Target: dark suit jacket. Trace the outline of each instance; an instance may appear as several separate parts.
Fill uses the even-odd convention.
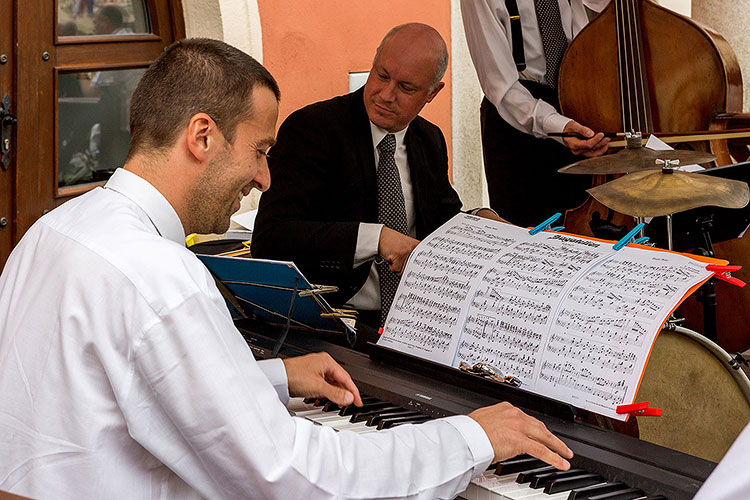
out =
[[[276,144],[269,153],[271,187],[261,197],[252,240],[253,257],[293,261],[312,283],[339,286],[339,292],[325,297],[335,306],[342,305],[358,291],[366,280],[371,264],[367,263],[352,269],[360,221],[377,223],[377,180],[370,126],[361,89],[353,93],[310,105],[291,114],[280,127]],[[414,194],[417,239],[422,239],[458,212],[463,204],[449,183],[446,142],[439,128],[418,116],[410,124],[404,137]]]

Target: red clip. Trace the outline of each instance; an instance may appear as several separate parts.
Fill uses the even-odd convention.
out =
[[[741,269],[742,266],[736,265],[727,265],[725,266],[713,264],[706,265],[706,270],[713,272],[716,278],[722,280],[739,287],[743,287],[747,284],[738,278],[732,277],[731,272],[735,272]]]
[[[662,409],[656,408],[648,408],[649,402],[642,402],[626,405],[619,405],[616,409],[616,413],[621,414],[629,414],[639,416],[661,416],[663,411]]]
[[[383,327],[380,327],[378,330],[378,334],[379,336],[383,334]]]

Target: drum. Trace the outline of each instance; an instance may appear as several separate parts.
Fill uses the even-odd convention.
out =
[[[716,344],[703,336],[686,328],[671,326],[669,330],[662,330],[655,342],[635,401],[649,401],[651,407],[664,409],[661,417],[637,417],[640,439],[709,460],[718,462],[750,419],[750,381],[729,354]]]

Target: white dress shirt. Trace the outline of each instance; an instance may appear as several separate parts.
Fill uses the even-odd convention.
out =
[[[416,216],[414,208],[414,199],[407,154],[404,140],[407,128],[395,133],[396,147],[394,153],[394,159],[399,173],[405,204],[407,220],[407,231],[409,236],[416,238]],[[354,259],[354,268],[376,258],[378,254],[379,240],[383,224],[375,223],[360,223]],[[372,265],[367,280],[361,289],[349,300],[348,305],[360,310],[379,310],[381,306],[379,278],[377,266]],[[377,146],[389,132],[370,122],[376,169],[379,161],[379,153]]]
[[[740,434],[717,466],[702,486],[693,500],[746,500],[750,495],[750,474],[747,467],[750,462],[750,424],[748,424]]]
[[[496,107],[499,114],[507,123],[519,130],[538,137],[546,137],[549,132],[562,132],[569,119],[556,112],[553,106],[532,96],[528,90],[519,82],[519,78],[528,79],[545,83],[546,62],[534,4],[532,0],[517,0],[523,36],[526,69],[521,75],[517,70],[512,51],[512,38],[509,15],[504,0],[461,0],[461,9],[466,37],[471,57],[483,91],[488,100]],[[583,4],[597,12],[605,8],[610,0],[558,0],[563,28],[570,42],[589,21]]]
[[[325,428],[289,416],[284,404],[288,396],[285,370],[280,360],[257,363],[233,324],[225,303],[205,267],[184,245],[184,231],[175,211],[156,189],[140,177],[119,168],[107,184],[66,203],[38,220],[11,254],[0,279],[0,489],[35,498],[82,499],[301,498],[449,498],[464,489],[471,477],[482,472],[492,459],[491,445],[478,423],[464,415],[362,436]]]

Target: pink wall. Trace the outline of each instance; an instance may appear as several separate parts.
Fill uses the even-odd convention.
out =
[[[369,71],[377,45],[388,30],[399,24],[416,21],[425,23],[437,28],[450,48],[450,0],[381,0],[377,1],[357,0],[258,0],[263,36],[263,62],[277,80],[281,89],[280,122],[293,111],[307,104],[348,92],[348,72]],[[427,104],[421,115],[439,126],[445,135],[451,159],[451,90],[449,66],[444,82],[446,86],[432,103]]]

